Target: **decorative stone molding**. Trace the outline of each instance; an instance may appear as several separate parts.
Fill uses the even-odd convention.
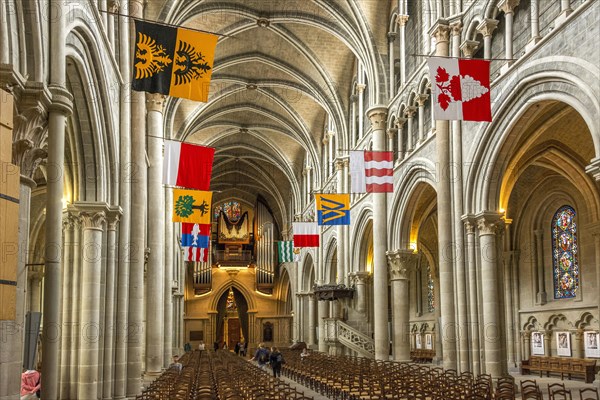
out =
[[[165,96],[161,94],[153,93],[146,93],[146,107],[148,112],[153,111],[159,112],[162,113],[165,100]]]
[[[408,21],[409,19],[409,15],[398,15],[396,19],[396,23],[401,27],[404,27]]]
[[[350,288],[342,284],[326,284],[321,286],[313,285],[313,291],[316,299],[322,301],[322,300],[329,301],[335,300],[343,298],[352,298],[354,294],[354,288]]]
[[[114,231],[116,230],[121,217],[123,213],[121,208],[122,207],[118,206],[116,207],[112,207],[108,213],[107,212],[108,230],[110,231]]]
[[[366,113],[371,123],[373,130],[382,130],[386,128],[387,112],[387,107],[378,105],[379,106],[374,106],[368,109]]]
[[[120,2],[117,0],[111,0],[109,3],[108,7],[108,11],[111,13],[118,13],[121,6]]]
[[[336,171],[340,171],[343,170],[344,162],[344,160],[340,158],[336,158],[334,162],[335,167]]]
[[[520,1],[521,0],[500,0],[497,4],[498,9],[506,14],[513,13],[515,8],[519,5]]]
[[[475,53],[478,49],[480,44],[479,41],[470,40],[466,40],[460,45],[460,49],[463,54],[463,56],[468,58],[472,58]]]
[[[449,42],[449,36],[451,28],[450,29],[449,22],[445,19],[439,18],[430,29],[428,33],[431,37],[435,38],[436,42],[437,43]]]
[[[51,94],[52,101],[48,108],[48,112],[58,112],[62,114],[67,117],[71,115],[73,110],[73,96],[67,89],[62,86],[56,85],[50,85],[49,90]]]
[[[403,280],[408,279],[408,274],[416,268],[418,256],[411,249],[399,249],[394,251],[387,251],[386,253],[388,261],[390,280]]]
[[[493,33],[497,27],[499,21],[494,19],[485,19],[476,27],[477,31],[481,33],[484,37],[492,36]]]

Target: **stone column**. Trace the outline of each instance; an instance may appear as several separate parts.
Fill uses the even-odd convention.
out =
[[[164,282],[164,343],[163,368],[168,368],[172,355],[178,353],[173,348],[173,281],[174,259],[173,254],[174,240],[173,223],[171,219],[173,204],[172,190],[169,188],[163,188],[165,199],[164,215],[165,229],[165,259],[164,263],[165,267]]]
[[[573,10],[572,9],[570,5],[570,0],[561,0],[561,18],[564,20],[567,16],[571,14]]]
[[[8,32],[8,20],[4,4],[0,9],[0,21],[3,21],[0,25],[0,64],[10,64],[10,47],[9,42],[10,38]],[[19,380],[17,383],[20,382],[20,377]]]
[[[104,353],[103,374],[103,385],[102,396],[104,400],[113,399],[113,377],[114,365],[113,361],[114,347],[116,296],[115,297],[117,278],[116,280],[117,254],[117,227],[122,213],[121,209],[117,207],[108,212],[107,241],[106,282],[105,305],[104,338],[104,342],[103,349]]]
[[[409,18],[409,15],[398,15],[397,22],[399,26],[400,38],[399,42],[400,50],[400,69],[401,83],[403,86],[406,85],[406,50],[406,24]]]
[[[318,342],[318,350],[321,352],[328,353],[328,346],[325,340],[326,334],[326,318],[329,318],[329,305],[327,301],[318,301],[318,325],[319,329]]]
[[[130,79],[131,75],[130,68],[130,20],[125,16],[129,13],[128,0],[120,0],[120,13],[124,15],[119,17],[119,67],[123,83],[120,88],[120,100],[119,143],[120,147],[119,158],[120,162],[119,169],[119,203],[123,212],[119,225],[119,242],[116,303],[114,378],[114,390],[113,395],[116,400],[124,399],[126,394],[127,366],[129,307],[129,278],[131,245],[130,241],[131,211],[131,179],[133,172],[133,167],[131,161],[131,110],[129,98],[130,92]]]
[[[484,19],[477,27],[477,31],[483,35],[484,39],[484,59],[489,60],[491,59],[491,41],[494,30],[496,29],[499,21],[492,19]]]
[[[74,230],[72,249],[72,276],[71,295],[70,300],[72,304],[71,316],[70,320],[72,324],[72,337],[70,351],[70,375],[69,398],[73,399],[77,398],[78,383],[77,380],[79,373],[79,351],[81,339],[81,315],[80,311],[81,307],[81,275],[82,253],[82,230],[81,232],[82,222],[78,210],[73,206],[69,206],[68,209],[71,216]]]
[[[469,357],[470,353],[469,348],[469,336],[467,322],[467,286],[465,269],[464,238],[464,228],[461,218],[463,214],[463,178],[462,174],[463,170],[462,153],[462,121],[452,121],[451,149],[452,155],[452,167],[453,221],[453,235],[454,239],[453,254],[455,266],[457,312],[457,326],[458,348],[459,372],[469,371]],[[454,57],[461,57],[460,49],[461,45],[460,39],[462,30],[462,23],[458,22],[451,25],[452,44],[451,46],[452,50],[451,55]]]
[[[389,360],[388,310],[388,277],[386,251],[387,243],[387,193],[372,193],[373,215],[373,278],[374,300],[374,335],[375,359],[382,360]],[[375,106],[366,111],[372,125],[373,151],[385,151],[385,136],[384,131],[386,126],[387,110],[384,106]]]
[[[394,360],[404,362],[410,362],[410,336],[409,313],[409,286],[408,277],[411,271],[415,271],[416,262],[418,256],[408,249],[402,249],[391,252],[387,252],[389,266],[393,304],[393,336],[392,340],[393,344],[393,352]]]
[[[316,301],[313,293],[308,293],[308,326],[309,330],[308,335],[308,346],[311,347],[315,345],[315,327]]]
[[[48,133],[47,184],[46,190],[45,257],[44,300],[43,311],[43,331],[42,344],[44,353],[41,376],[41,384],[44,389],[44,397],[50,399],[59,398],[59,349],[61,340],[60,336],[61,290],[62,222],[64,183],[65,128],[67,119],[72,113],[72,95],[66,90],[66,21],[67,7],[64,2],[54,1],[51,5],[56,12],[55,17],[49,20],[50,33],[50,84],[49,88],[52,95],[52,103],[49,107]]]
[[[68,398],[71,378],[70,375],[71,362],[70,357],[70,351],[73,346],[72,342],[73,328],[72,313],[73,303],[71,294],[73,284],[72,280],[73,272],[72,268],[73,264],[73,250],[74,222],[72,217],[68,211],[64,214],[63,223],[63,233],[64,237],[63,252],[63,266],[62,305],[62,332],[60,370],[60,387],[59,391],[62,398]]]
[[[500,377],[504,372],[502,366],[500,322],[498,292],[498,275],[496,272],[498,269],[498,264],[496,234],[500,216],[496,213],[484,212],[477,215],[477,219],[480,241],[482,288],[482,293],[484,293],[482,304],[483,308],[484,328],[485,373],[492,375],[492,377]]]
[[[337,235],[337,277],[336,284],[344,284],[345,280],[345,273],[346,267],[345,263],[344,242],[344,225],[336,225]],[[335,162],[336,174],[337,193],[344,193],[344,180],[343,171],[344,165],[342,159],[338,158]]]
[[[116,43],[115,42],[115,18],[118,17],[108,14],[107,15],[107,33],[109,42],[112,50],[114,51]],[[108,11],[113,14],[119,12],[119,7],[120,5],[118,0],[110,0],[108,4]]]
[[[573,337],[573,357],[576,358],[583,358],[585,357],[584,346],[584,333],[583,329],[577,329],[577,331],[572,335]]]
[[[77,397],[81,399],[96,399],[98,395],[99,356],[100,320],[100,277],[99,272],[101,268],[102,254],[102,244],[103,226],[106,220],[106,213],[102,211],[95,211],[91,210],[81,212],[83,232],[83,260],[81,282],[82,293],[81,304],[81,325],[79,331],[81,345],[80,346],[78,384],[79,382]]]
[[[370,276],[367,271],[355,271],[350,274],[352,280],[355,286],[356,292],[356,311],[362,314],[366,312],[367,307],[366,300],[366,284]]]
[[[518,361],[515,357],[515,346],[516,338],[514,334],[514,318],[513,287],[516,287],[516,283],[512,279],[513,251],[506,251],[504,254],[504,266],[503,273],[505,305],[506,331],[507,357],[507,361],[508,365],[511,370],[518,366]],[[512,221],[513,220],[505,220],[506,225],[504,229],[508,230]]]
[[[145,96],[144,92],[130,91],[131,123],[131,190],[135,195],[131,197],[130,207],[131,225],[130,233],[129,270],[129,298],[127,332],[127,374],[126,397],[134,397],[141,392],[142,356],[142,345],[144,338],[143,314],[144,310],[144,273],[147,194],[146,131],[146,113]],[[144,0],[129,0],[129,13],[131,17],[143,19]]]
[[[356,89],[358,93],[358,139],[361,140],[364,135],[364,117],[365,113],[364,102],[364,90],[366,89],[366,85],[361,83],[356,84]],[[362,76],[358,78],[362,81]]]
[[[510,60],[513,58],[513,24],[514,10],[519,4],[520,0],[500,0],[497,5],[498,9],[504,12],[505,14],[505,59]],[[512,61],[507,61],[507,65],[511,65]]]
[[[437,120],[436,125],[436,143],[440,174],[438,178],[437,196],[438,218],[438,238],[440,289],[440,307],[441,317],[440,332],[442,336],[443,366],[448,369],[457,369],[456,356],[454,285],[454,264],[452,258],[452,232],[451,187],[449,172],[450,166],[449,121]],[[439,19],[430,30],[430,35],[436,38],[436,47],[435,56],[448,57],[448,47],[450,28],[447,20]]]
[[[521,332],[521,337],[523,345],[523,359],[526,360],[530,359],[531,353],[531,332],[529,331],[524,331],[526,332]]]
[[[394,137],[397,131],[398,130],[394,128],[390,128],[386,130],[386,135],[388,139],[388,141],[387,145],[388,151],[391,151],[393,155],[394,147]]]
[[[398,142],[398,161],[401,162],[404,158],[404,133],[403,128],[406,121],[407,121],[406,118],[404,118],[400,117],[396,119],[396,123]]]
[[[165,212],[163,212],[165,204],[164,189],[162,185],[163,163],[163,113],[164,96],[159,94],[152,94],[147,93],[146,97],[149,165],[148,172],[148,212],[152,214],[152,218],[148,218],[148,245],[151,250],[147,269],[146,282],[148,286],[146,301],[146,327],[147,331],[146,350],[146,373],[153,374],[159,373],[163,367],[164,345],[164,290],[165,282],[164,278]]]
[[[531,30],[531,38],[530,42],[526,46],[526,50],[529,50],[534,47],[541,38],[539,27],[539,0],[531,0],[530,10]]]
[[[481,373],[480,364],[479,320],[477,289],[478,284],[476,268],[475,227],[475,220],[470,216],[465,216],[463,219],[465,226],[467,240],[466,247],[466,251],[468,263],[467,280],[469,283],[469,290],[468,297],[469,311],[467,321],[469,328],[469,333],[471,341],[471,371],[475,374]]]
[[[413,137],[413,132],[414,120],[413,118],[417,110],[415,106],[410,106],[405,109],[405,117],[408,122],[407,135],[407,142],[406,153],[410,153],[414,150]]]
[[[396,32],[388,32],[387,36],[388,40],[389,70],[389,99],[393,98],[395,94],[395,85],[394,62],[394,42],[396,38]]]
[[[419,145],[423,143],[425,138],[424,127],[424,105],[428,97],[428,94],[420,94],[416,96],[416,100],[418,105],[418,143]]]
[[[551,354],[551,350],[550,346],[552,335],[552,331],[544,331],[544,356],[550,356]]]
[[[349,248],[350,226],[346,225],[343,230],[344,234],[343,241],[343,255],[345,264],[344,277],[344,281],[347,286],[349,286],[349,279],[350,281],[349,273],[351,269],[351,257]],[[345,157],[343,160],[343,183],[344,193],[349,193],[351,190],[350,186],[349,163],[349,157]],[[350,204],[352,204],[352,200],[350,200]]]
[[[543,238],[543,230],[539,229],[534,231],[535,237],[536,258],[537,274],[538,290],[536,296],[537,303],[541,305],[546,304],[547,300],[547,294],[545,290],[545,274],[544,261]]]

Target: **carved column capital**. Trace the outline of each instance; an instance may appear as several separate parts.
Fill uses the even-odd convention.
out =
[[[57,85],[50,85],[49,88],[52,97],[52,101],[48,108],[48,111],[53,112],[58,112],[68,117],[72,114],[73,106],[73,97],[71,93],[65,88],[61,86]]]
[[[106,221],[106,213],[103,211],[94,212],[92,211],[84,211],[80,213],[80,215],[83,229],[102,230],[103,225]]]
[[[388,137],[390,140],[394,138],[396,133],[397,133],[397,129],[395,128],[388,128],[386,131],[386,133]]]
[[[367,110],[367,116],[371,123],[373,130],[381,130],[385,129],[386,125],[387,115],[387,107],[383,106],[374,106]]]
[[[419,106],[419,107],[423,107],[429,96],[428,94],[418,94],[415,98],[416,101]]]
[[[404,112],[407,120],[413,118],[417,111],[417,108],[414,106],[410,106],[406,107]]]
[[[480,236],[485,235],[496,235],[501,224],[501,217],[498,213],[490,212],[482,212],[476,216],[477,226]]]
[[[463,25],[461,21],[458,21],[451,24],[450,25],[451,31],[451,35],[454,36],[460,36],[462,32],[463,28]]]
[[[466,40],[460,45],[460,49],[463,54],[463,56],[471,59],[479,47],[480,42],[472,40]]]
[[[366,89],[366,85],[364,84],[358,83],[357,85],[356,83],[356,88],[358,93],[360,94],[361,93]]]
[[[334,162],[335,167],[336,171],[342,171],[344,166],[344,159],[340,158],[336,158]]]
[[[109,3],[108,7],[108,11],[112,13],[118,13],[121,6],[120,2],[117,0],[110,0]]]
[[[393,42],[395,41],[397,35],[396,32],[388,32],[387,34],[388,42],[392,43]]]
[[[411,249],[398,249],[398,250],[386,252],[390,276],[390,280],[394,281],[395,280],[408,279],[408,274],[416,268],[418,256]]]
[[[494,19],[485,19],[476,27],[477,31],[481,33],[484,37],[492,36],[493,33],[497,27],[499,21]]]
[[[474,216],[470,214],[466,214],[468,215],[463,215],[462,218],[461,218],[465,226],[465,228],[467,235],[472,234],[474,234],[476,225],[476,220]]]
[[[115,231],[117,227],[121,217],[123,213],[121,208],[118,206],[110,209],[107,213],[108,230],[111,231]]]
[[[448,42],[451,29],[447,20],[443,19],[438,19],[434,24],[429,31],[430,36],[434,37],[436,39],[436,43]]]
[[[521,0],[500,0],[497,5],[498,9],[502,11],[506,14],[513,13],[515,8],[519,5],[520,1]]]
[[[165,100],[166,97],[164,95],[155,93],[146,93],[146,107],[148,112],[153,111],[159,112],[162,113]]]
[[[398,15],[396,19],[396,23],[401,27],[404,27],[408,21],[409,19],[409,15]]]
[[[348,274],[352,281],[354,285],[361,284],[366,284],[370,278],[371,276],[369,272],[365,271],[356,271]]]
[[[398,130],[401,130],[406,122],[407,120],[406,118],[402,117],[397,117],[395,121],[395,125]]]

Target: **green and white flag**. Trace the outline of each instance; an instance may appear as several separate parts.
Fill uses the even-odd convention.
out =
[[[293,241],[278,241],[278,247],[279,261],[280,263],[297,261],[294,253]]]

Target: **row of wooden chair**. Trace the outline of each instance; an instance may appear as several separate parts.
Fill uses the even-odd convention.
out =
[[[524,380],[520,381],[521,397],[522,400],[543,400],[544,397],[540,388],[536,381],[537,380]],[[565,387],[564,383],[554,383],[552,384],[548,384],[548,395],[549,400],[573,400],[573,395],[571,390]],[[600,400],[597,388],[581,388],[579,391],[579,400]]]

